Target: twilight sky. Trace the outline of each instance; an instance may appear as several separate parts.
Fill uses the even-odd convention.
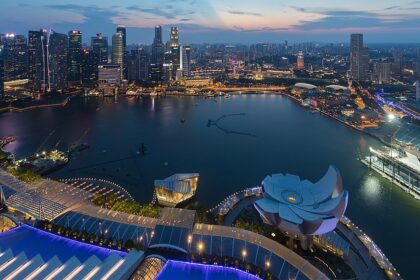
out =
[[[172,24],[180,28],[180,40],[185,43],[218,42],[244,43],[263,42],[282,42],[286,40],[293,42],[318,41],[329,42],[347,42],[351,32],[364,32],[366,42],[411,42],[415,43],[420,42],[420,1],[404,0],[278,0],[105,0],[0,0],[0,33],[13,32],[26,35],[29,29],[51,28],[56,31],[66,33],[71,29],[80,29],[84,35],[84,41],[98,32],[110,37],[117,24],[125,25],[128,29],[128,43],[151,43],[153,36],[153,26],[159,24],[164,26],[164,40],[168,37],[168,29]]]

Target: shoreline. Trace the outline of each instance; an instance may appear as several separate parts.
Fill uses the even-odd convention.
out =
[[[21,108],[13,106],[9,106],[1,108],[0,109],[0,113],[3,112],[23,112],[36,109],[40,109],[54,107],[62,107],[66,106],[69,101],[70,97],[67,97],[64,101],[57,103],[46,104],[36,105],[32,105],[25,107]]]

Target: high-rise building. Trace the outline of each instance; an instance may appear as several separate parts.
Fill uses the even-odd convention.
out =
[[[391,63],[386,61],[378,61],[374,63],[373,68],[373,80],[378,83],[380,84],[389,82],[391,79]]]
[[[71,84],[76,85],[81,85],[81,78],[82,56],[82,35],[81,31],[77,30],[69,31],[69,37],[68,60],[68,80]]]
[[[303,52],[299,52],[297,56],[297,60],[296,67],[298,69],[303,69],[305,68],[304,57]]]
[[[112,40],[112,63],[120,66],[121,70],[125,69],[124,68],[124,34],[120,31],[118,31],[113,35]],[[121,74],[123,78],[123,71],[121,71]]]
[[[182,75],[185,77],[191,76],[191,47],[189,46],[181,46],[181,48],[180,55],[181,53],[180,60],[180,68],[182,71]]]
[[[351,34],[350,51],[350,72],[351,76],[354,80],[361,81],[368,79],[369,65],[369,53],[368,48],[365,47],[363,43],[363,34]]]
[[[125,26],[120,25],[120,26],[117,27],[116,31],[122,33],[123,35],[123,54],[124,58],[123,59],[124,61],[122,71],[124,79],[127,79],[128,75],[128,70],[127,68],[128,64],[129,54],[127,50],[127,34]]]
[[[162,65],[159,65],[151,63],[149,66],[149,80],[154,83],[161,83],[162,79]]]
[[[162,27],[160,25],[156,25],[158,26],[155,26],[155,30],[154,43],[158,43],[162,44],[163,43],[162,36]]]
[[[50,91],[64,90],[67,86],[67,78],[68,60],[67,62],[68,54],[68,35],[52,32],[49,38],[49,66],[50,72],[49,79]]]
[[[88,49],[89,48],[84,48],[82,51],[82,68],[81,75],[82,83],[83,87],[91,87],[96,84],[97,79],[97,75],[98,67],[95,62],[95,56],[92,50]]]
[[[171,27],[170,37],[170,41],[169,46],[172,47],[178,47],[179,45],[179,37],[178,28],[176,27]]]
[[[174,46],[170,48],[171,56],[172,56],[171,60],[172,66],[172,77],[173,79],[176,75],[176,71],[181,68],[181,61],[180,63],[181,56],[180,49],[181,51],[181,46],[177,45],[179,46]]]
[[[164,46],[162,40],[162,30],[161,26],[155,26],[155,35],[154,40],[152,46],[152,52],[151,63],[160,66],[163,64],[164,52]]]
[[[162,79],[164,83],[168,83],[172,80],[173,74],[173,70],[172,55],[171,51],[167,51],[164,55],[164,60],[162,70]]]
[[[5,82],[19,80],[27,78],[27,64],[28,60],[27,53],[27,41],[24,35],[17,35],[10,33],[6,34],[0,38],[1,40],[0,44],[3,45],[3,49],[4,77],[3,77]]]
[[[107,37],[103,37],[99,32],[95,37],[91,37],[91,48],[95,57],[95,61],[97,65],[106,64],[108,63],[108,39]]]
[[[139,81],[144,82],[149,81],[149,68],[150,58],[149,53],[148,53],[142,48],[140,49],[139,50]]]
[[[48,53],[47,49],[48,43],[48,34],[47,30],[40,30],[38,31],[29,31],[28,36],[28,70],[29,88],[32,92],[37,93],[44,92],[47,90],[48,72]]]

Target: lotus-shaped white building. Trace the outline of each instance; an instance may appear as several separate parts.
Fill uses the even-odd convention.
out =
[[[322,179],[315,183],[305,180],[301,181],[298,176],[287,174],[274,174],[265,178],[262,183],[264,194],[262,199],[256,201],[254,204],[264,222],[276,226],[284,232],[301,236],[304,235],[320,235],[334,230],[339,220],[343,215],[347,206],[348,198],[348,193],[343,189],[341,176],[335,167],[330,166],[327,172]]]

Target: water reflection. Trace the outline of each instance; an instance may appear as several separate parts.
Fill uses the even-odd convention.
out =
[[[378,178],[372,174],[367,174],[364,179],[361,186],[361,192],[364,199],[370,203],[377,203],[381,200],[382,194],[383,192],[382,187]]]

